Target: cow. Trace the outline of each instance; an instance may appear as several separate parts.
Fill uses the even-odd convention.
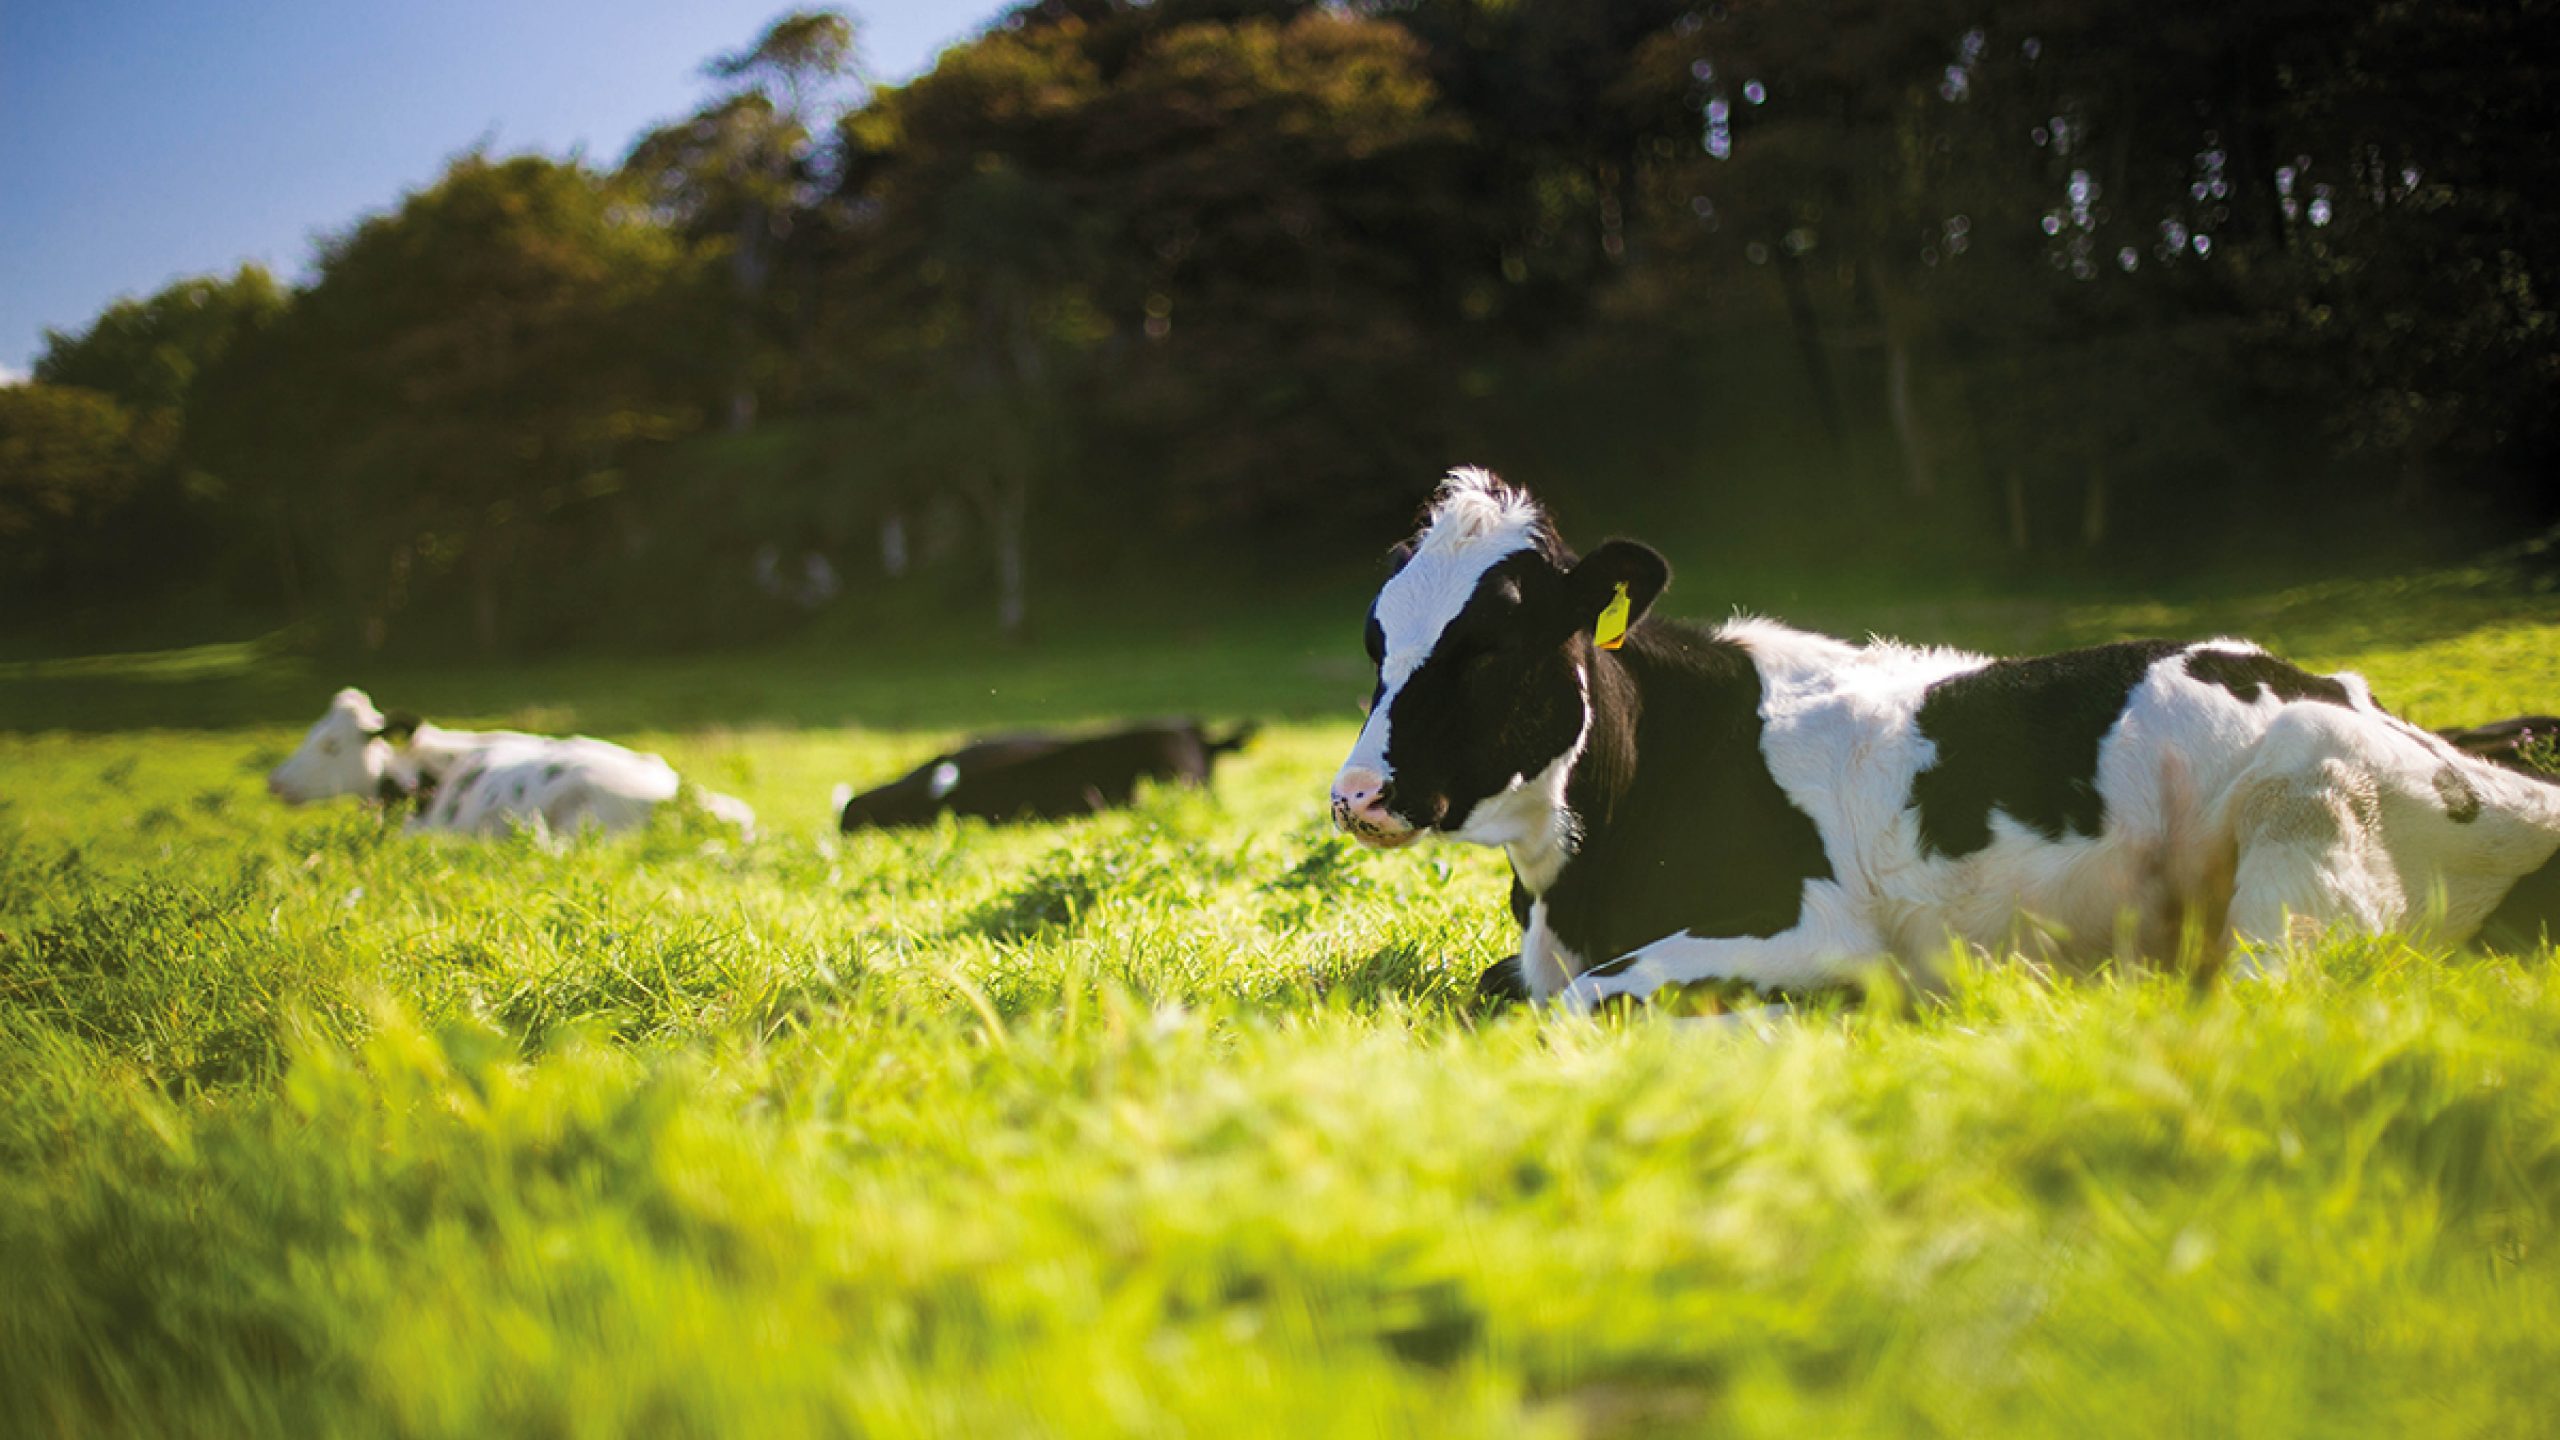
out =
[[[2468,754],[2535,777],[2560,778],[2560,717],[2529,714],[2476,726],[2442,730],[2437,732],[2448,742]]]
[[[522,829],[548,837],[568,837],[590,828],[612,834],[644,826],[657,806],[678,797],[684,786],[665,759],[588,737],[548,737],[509,731],[481,732],[442,729],[405,712],[383,713],[363,690],[339,690],[294,754],[273,770],[266,783],[270,794],[292,806],[353,794],[388,805],[415,805],[407,829],[488,837]],[[753,810],[731,797],[697,789],[694,796],[712,815],[751,834]]]
[[[1030,732],[990,738],[929,760],[895,782],[849,797],[840,789],[837,805],[840,831],[927,825],[943,812],[995,821],[1066,818],[1129,805],[1140,780],[1207,785],[1217,757],[1240,749],[1256,729],[1249,723],[1213,740],[1197,720],[1150,721],[1083,737]]]
[[[1575,556],[1534,497],[1478,469],[1450,473],[1372,604],[1364,629],[1376,679],[1367,719],[1330,792],[1336,824],[1369,847],[1400,847],[1431,833],[1507,851],[1522,953],[1486,975],[1488,989],[1577,1010],[1708,980],[1790,992],[1854,986],[1880,960],[1929,987],[1952,943],[2077,967],[2116,958],[2215,964],[2235,940],[2257,946],[2241,962],[2273,966],[2287,940],[2403,929],[2528,946],[2560,915],[2560,790],[2478,760],[2380,708],[2359,676],[2309,674],[2242,640],[2134,641],[2017,660],[1875,640],[1861,646],[1750,617],[1703,629],[1647,617],[1671,574],[1651,547],[1619,538]]]

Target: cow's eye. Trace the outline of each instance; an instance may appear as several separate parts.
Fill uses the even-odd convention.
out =
[[[339,752],[340,747],[337,741],[330,740],[322,742],[321,748],[324,753],[333,755]]]

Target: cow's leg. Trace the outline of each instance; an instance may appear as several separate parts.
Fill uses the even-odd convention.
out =
[[[1812,990],[1854,982],[1863,972],[1861,961],[1871,955],[1847,952],[1817,944],[1797,930],[1768,938],[1669,936],[1582,973],[1565,986],[1558,1000],[1569,1011],[1588,1011],[1616,998],[1644,999],[1663,988],[1715,981],[1741,981],[1763,989]]]
[[[1808,885],[1805,915],[1796,927],[1769,937],[1704,937],[1687,934],[1670,936],[1583,971],[1567,984],[1557,998],[1567,1010],[1587,1011],[1615,998],[1641,999],[1663,988],[1723,980],[1742,981],[1763,989],[1814,990],[1856,982],[1887,947],[1850,914],[1846,899],[1835,884]]]
[[[1515,954],[1495,963],[1482,972],[1476,986],[1476,998],[1482,1003],[1496,1007],[1525,1002],[1532,997],[1523,972],[1521,955]]]
[[[2379,792],[2372,775],[2337,757],[2310,757],[2298,764],[2253,771],[2234,804],[2237,856],[2229,921],[2233,937],[2260,947],[2255,957],[2241,957],[2243,968],[2267,962],[2267,947],[2316,938],[2337,926],[2372,935],[2390,929],[2406,915],[2408,898],[2381,848]]]

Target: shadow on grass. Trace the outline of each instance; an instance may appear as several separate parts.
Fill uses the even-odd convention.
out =
[[[479,663],[310,655],[290,631],[182,649],[0,663],[0,732],[236,729],[307,724],[337,687],[360,684],[380,703],[449,723],[614,733],[733,726],[931,730],[1079,724],[1150,714],[1338,720],[1368,686],[1369,670],[1352,636],[1366,595],[1348,592],[1316,604],[1302,596],[1262,614],[1182,615],[1158,625],[1120,620],[1071,628],[1029,644],[1003,645],[982,634],[807,637],[730,654],[588,656]],[[2002,653],[2024,653],[2133,637],[2198,638],[2234,633],[2308,661],[2364,649],[2421,645],[2554,613],[2560,575],[2519,552],[2473,565],[2276,588],[2246,578],[2156,595],[2040,590],[2003,596],[1950,592],[1853,601],[1809,593],[1798,603],[1750,607],[1784,621],[1852,638],[1875,634]],[[1665,608],[1710,624],[1734,608],[1710,576],[1691,579]]]
[[[1339,716],[1367,686],[1367,671],[1356,645],[1325,645],[1311,627],[1193,627],[1174,637],[1090,635],[1012,649],[983,643],[842,656],[802,644],[720,656],[590,657],[465,665],[315,658],[269,638],[167,651],[0,664],[0,732],[234,729],[308,724],[341,685],[361,685],[381,704],[456,725],[508,725],[603,734],[741,726],[918,730],[1091,723],[1143,714],[1283,719]]]

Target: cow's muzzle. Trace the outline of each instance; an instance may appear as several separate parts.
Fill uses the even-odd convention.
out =
[[[1331,812],[1336,826],[1363,844],[1378,848],[1395,848],[1418,840],[1421,830],[1389,809],[1389,785],[1386,779],[1371,770],[1356,768],[1344,770],[1334,783],[1331,796]]]

